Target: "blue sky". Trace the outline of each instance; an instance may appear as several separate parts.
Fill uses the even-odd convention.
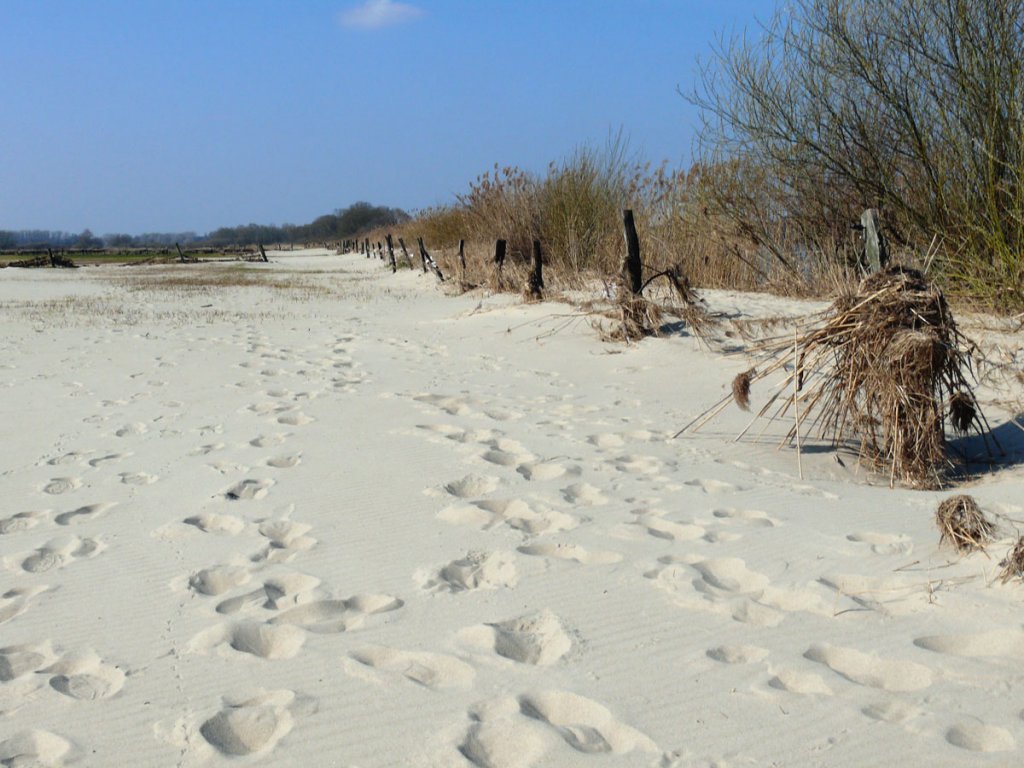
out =
[[[207,230],[246,223],[301,223],[359,200],[411,209],[449,202],[477,175],[499,163],[539,172],[583,143],[599,145],[621,128],[643,160],[688,163],[698,116],[677,92],[692,85],[698,65],[723,30],[750,28],[771,13],[771,0],[322,0],[0,0],[0,229],[44,228],[97,233]]]

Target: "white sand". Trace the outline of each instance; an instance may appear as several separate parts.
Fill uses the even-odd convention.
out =
[[[511,297],[441,297],[432,277],[405,271],[394,277],[375,260],[308,254],[271,254],[273,264],[243,267],[271,272],[291,286],[156,290],[146,275],[239,270],[239,265],[0,272],[0,574],[0,764],[119,766],[271,765],[280,766],[718,766],[1016,765],[1024,742],[1023,585],[993,581],[1014,528],[1005,518],[994,553],[959,558],[939,545],[933,510],[946,495],[870,486],[851,460],[811,445],[799,480],[793,451],[775,451],[775,440],[732,442],[749,417],[731,408],[699,434],[670,441],[670,435],[720,396],[745,363],[680,336],[625,347],[605,344],[562,303],[524,306]],[[968,489],[990,513],[1024,519],[1021,472],[1003,469]],[[714,293],[714,306],[798,311],[795,303]]]

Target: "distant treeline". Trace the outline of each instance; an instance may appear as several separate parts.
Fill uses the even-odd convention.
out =
[[[86,249],[99,248],[171,247],[175,244],[218,246],[281,243],[296,243],[341,240],[378,227],[392,226],[410,220],[409,214],[400,209],[357,202],[350,206],[316,218],[313,222],[301,225],[285,224],[280,226],[253,224],[219,228],[205,235],[200,235],[195,232],[130,234],[112,233],[96,236],[88,228],[79,233],[44,230],[0,230],[0,250],[54,248]]]

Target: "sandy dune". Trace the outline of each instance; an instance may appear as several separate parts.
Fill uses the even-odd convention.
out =
[[[0,272],[0,407],[4,429],[0,458],[0,765],[173,766],[661,766],[1015,765],[1023,742],[1024,585],[997,581],[998,559],[1024,520],[1022,473],[1012,468],[985,475],[968,490],[1000,521],[1002,538],[992,552],[961,558],[939,545],[932,514],[945,493],[891,490],[821,446],[808,446],[799,480],[794,454],[773,439],[732,441],[750,417],[732,409],[695,436],[671,435],[720,396],[745,363],[681,335],[628,347],[602,344],[586,320],[559,303],[524,306],[512,297],[441,297],[431,276],[390,272],[363,258],[306,252],[271,254],[268,286],[231,284],[239,265]],[[713,307],[730,311],[800,311],[798,303],[722,293],[709,295]],[[225,286],[180,278],[223,273]]]

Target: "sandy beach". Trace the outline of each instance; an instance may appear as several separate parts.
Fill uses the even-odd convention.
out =
[[[671,436],[724,394],[748,360],[682,332],[632,345],[604,343],[570,304],[473,293],[448,298],[432,276],[347,254],[270,252],[270,263],[0,271],[0,574],[0,765],[181,767],[207,765],[492,768],[595,766],[1011,766],[1024,743],[1022,583],[998,581],[999,560],[1024,526],[1023,472],[1013,467],[985,473],[964,488],[934,492],[893,489],[826,445],[803,446],[801,480],[793,448],[777,449],[781,427],[734,441],[751,416],[731,407],[695,435]],[[991,551],[962,556],[939,542],[934,509],[953,492],[969,492],[1001,527]],[[801,313],[821,304],[709,291],[711,309],[742,317]],[[995,406],[986,412],[994,427],[1007,420]]]

